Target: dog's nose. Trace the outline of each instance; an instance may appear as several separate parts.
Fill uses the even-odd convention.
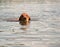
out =
[[[26,20],[26,18],[23,19]]]

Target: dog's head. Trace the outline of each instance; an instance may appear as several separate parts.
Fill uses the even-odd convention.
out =
[[[26,13],[22,13],[19,19],[19,21],[30,21],[30,18],[28,14]]]
[[[30,18],[28,14],[26,13],[22,13],[19,19],[19,20],[22,25],[25,24],[29,23],[31,19]]]

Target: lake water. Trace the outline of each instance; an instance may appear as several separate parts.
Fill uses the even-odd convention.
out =
[[[0,3],[0,47],[60,47],[60,5],[58,4],[44,4],[30,3],[31,4],[27,3],[17,3],[19,4],[15,3],[10,3],[12,4],[8,3],[6,4],[4,3]],[[20,25],[19,22],[11,22],[7,21],[9,22],[3,20],[3,19],[18,18],[21,14],[22,13],[25,12],[29,14],[31,18],[31,19],[35,19],[36,20],[32,20],[29,25],[25,26]]]

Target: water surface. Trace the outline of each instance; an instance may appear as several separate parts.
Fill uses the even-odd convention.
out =
[[[0,47],[60,47],[60,14],[59,16],[60,12],[59,9],[60,11],[60,5],[58,4],[37,4],[31,3],[33,4],[25,3],[16,4],[18,3],[15,4],[15,3],[10,4],[10,3],[5,4],[7,3],[1,3],[0,8]],[[18,23],[20,22],[9,22],[2,20],[5,19],[14,18],[18,18],[21,14],[22,13],[25,12],[29,14],[32,20],[34,17],[34,19],[36,19],[31,21],[29,25],[25,26],[22,26]]]

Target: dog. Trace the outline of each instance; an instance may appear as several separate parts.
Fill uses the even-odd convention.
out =
[[[22,25],[28,25],[29,24],[31,19],[29,15],[26,13],[22,13],[20,17],[19,18],[19,23]]]

